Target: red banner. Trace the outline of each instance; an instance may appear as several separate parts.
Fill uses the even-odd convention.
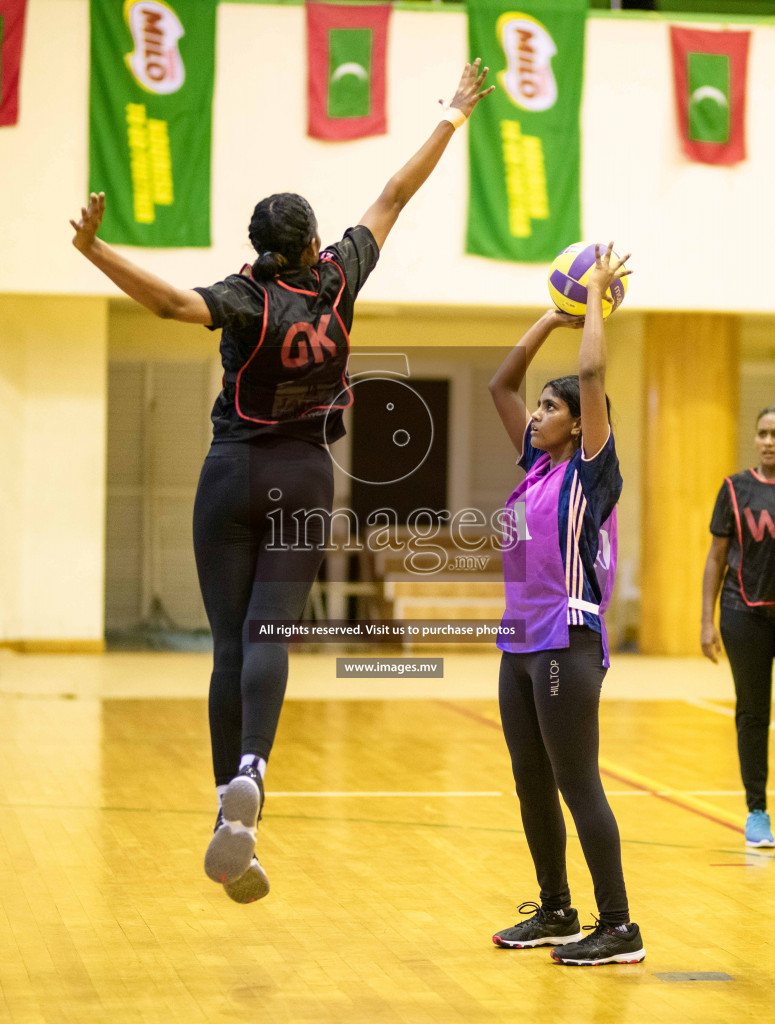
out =
[[[386,133],[386,57],[388,24],[391,8],[389,4],[359,6],[306,2],[308,64],[308,135],[319,139],[339,141]]]
[[[717,165],[728,165],[745,160],[745,116],[747,61],[750,32],[720,32],[670,27],[678,124],[683,150],[690,160]]]
[[[15,125],[18,119],[18,94],[24,23],[27,0],[0,0],[0,126]]]

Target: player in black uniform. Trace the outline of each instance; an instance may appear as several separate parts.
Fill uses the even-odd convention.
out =
[[[741,773],[749,812],[744,830],[748,847],[775,847],[766,800],[773,661],[775,657],[775,406],[763,410],[757,419],[755,443],[759,458],[759,466],[726,478],[718,494],[710,525],[712,540],[704,571],[701,643],[703,654],[715,663],[723,643],[729,659],[736,692],[736,722]],[[714,607],[720,590],[720,636],[714,624]]]
[[[322,251],[314,212],[301,196],[286,193],[270,196],[255,207],[248,234],[258,256],[252,266],[208,288],[179,289],[138,267],[96,237],[104,210],[104,194],[93,194],[75,229],[74,245],[123,291],[159,316],[222,330],[223,389],[213,406],[213,442],[201,473],[194,511],[194,543],[201,590],[214,638],[214,661],[209,700],[211,740],[219,809],[216,827],[205,858],[205,870],[236,902],[251,902],[267,894],[269,883],[254,853],[256,829],[264,799],[263,778],[283,702],[288,669],[287,644],[251,641],[249,623],[272,619],[298,620],[321,562],[333,496],[331,460],[325,445],[343,435],[342,412],[351,400],[346,378],[354,301],[378,259],[379,252],[402,209],[435,168],[454,131],[493,88],[483,88],[487,72],[478,59],[465,67],[455,95],[428,140],[386,186],[358,223],[340,241]],[[296,533],[299,515],[304,515],[304,532],[299,540]]]

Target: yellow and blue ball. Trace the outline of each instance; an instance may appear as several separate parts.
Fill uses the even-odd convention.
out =
[[[548,282],[550,295],[556,306],[563,312],[577,316],[582,316],[586,314],[587,292],[586,282],[595,266],[595,243],[578,242],[562,250],[551,264]],[[613,281],[608,291],[603,297],[603,318],[607,317],[617,309],[623,300],[627,289],[627,277],[622,277]],[[606,251],[607,245],[598,244],[601,255]],[[611,257],[618,259],[617,253],[613,252]]]

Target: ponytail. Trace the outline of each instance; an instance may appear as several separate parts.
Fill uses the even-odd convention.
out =
[[[254,209],[249,228],[249,238],[259,256],[253,265],[253,276],[258,280],[269,280],[285,272],[299,268],[303,251],[315,238],[317,231],[316,218],[308,202],[301,196],[291,193],[278,193],[261,200]]]
[[[260,253],[252,267],[252,274],[254,279],[259,280],[269,280],[278,276],[283,270],[287,268],[288,262],[286,258],[280,253],[266,251]]]

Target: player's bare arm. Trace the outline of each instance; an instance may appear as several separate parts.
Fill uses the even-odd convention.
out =
[[[69,220],[74,232],[73,245],[124,292],[159,317],[189,323],[208,325],[212,323],[210,312],[202,296],[195,291],[177,288],[159,277],[145,270],[123,256],[96,236],[104,215],[105,205],[105,194],[101,193],[91,193],[88,206],[81,209],[81,218],[77,221]]]
[[[455,124],[446,118],[441,120],[425,143],[411,159],[390,179],[374,204],[368,209],[359,222],[370,229],[379,247],[383,246],[402,209],[432,173],[455,131]],[[483,87],[489,69],[481,66],[481,59],[477,58],[472,64],[466,64],[456,91],[449,105],[449,111],[458,111],[463,120],[469,117],[478,103],[493,91],[496,86]]]
[[[587,306],[579,356],[579,382],[581,405],[581,423],[585,454],[589,458],[597,454],[607,441],[610,430],[605,392],[606,351],[603,317],[602,301],[612,282],[631,273],[624,265],[630,254],[612,260],[613,246],[612,241],[601,254],[599,245],[595,247],[596,261],[587,283]]]
[[[524,400],[524,381],[527,370],[535,355],[556,327],[582,328],[585,318],[570,315],[553,308],[548,310],[531,327],[509,353],[489,383],[489,390],[498,413],[511,440],[518,453],[522,455],[525,431],[531,415]]]

